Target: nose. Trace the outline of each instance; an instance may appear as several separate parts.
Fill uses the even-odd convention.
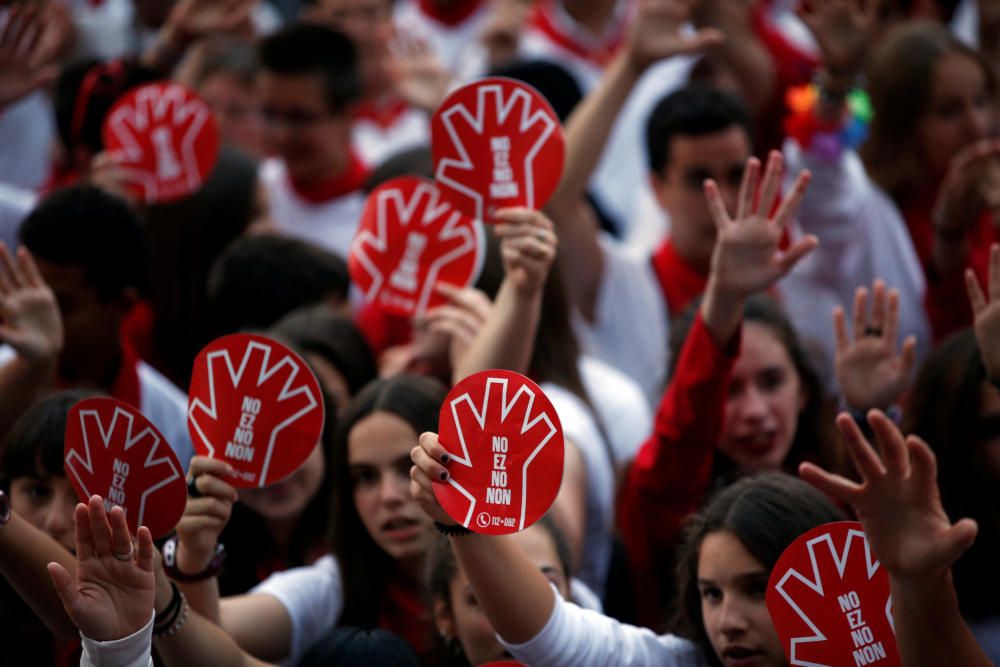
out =
[[[75,507],[75,503],[68,501],[62,503],[62,499],[58,499],[51,503],[45,516],[42,527],[44,531],[51,537],[57,541],[66,543],[69,535],[73,529],[73,510]]]
[[[967,108],[963,118],[964,122],[964,131],[969,142],[976,141],[984,138],[988,135],[990,128],[990,115],[989,111],[978,106],[970,104]]]
[[[739,398],[738,409],[737,413],[741,419],[751,421],[760,421],[766,418],[767,412],[767,402],[762,392],[750,383]]]
[[[388,506],[397,506],[403,503],[410,498],[409,483],[409,477],[404,477],[395,473],[383,475],[379,491],[381,502]]]
[[[744,608],[744,604],[737,596],[731,595],[725,595],[722,604],[719,629],[727,638],[733,639],[745,633],[748,629],[748,618]]]

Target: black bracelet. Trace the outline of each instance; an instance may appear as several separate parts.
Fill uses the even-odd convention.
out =
[[[438,532],[447,536],[463,536],[473,534],[473,531],[459,524],[451,525],[444,524],[435,520],[434,525]]]
[[[154,621],[154,632],[171,627],[177,619],[183,604],[183,598],[181,592],[175,583],[170,581],[172,595],[168,605],[161,614],[156,614]]]

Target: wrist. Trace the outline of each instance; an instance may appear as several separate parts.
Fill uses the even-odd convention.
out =
[[[206,565],[202,566],[203,559],[193,559],[183,564],[179,563],[180,552],[184,547],[178,545],[177,537],[171,537],[164,543],[162,552],[164,570],[171,579],[185,583],[199,582],[217,576],[221,569],[226,555],[224,547],[221,543],[217,544]],[[192,570],[183,569],[186,564],[192,565]]]

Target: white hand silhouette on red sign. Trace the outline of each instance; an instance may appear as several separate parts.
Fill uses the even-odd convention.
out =
[[[561,427],[554,408],[539,387],[523,376],[509,371],[491,370],[469,376],[453,388],[444,402],[439,419],[439,441],[452,454],[451,477],[448,484],[435,484],[435,494],[445,511],[464,526],[481,533],[506,534],[523,530],[543,516],[554,500],[561,484],[563,468],[563,440]]]
[[[819,527],[804,534],[786,549],[772,571],[766,595],[766,604],[791,665],[806,667],[838,667],[842,665],[877,664],[881,667],[897,667],[901,664],[895,640],[888,576],[870,549],[859,522],[836,522]]]
[[[494,211],[499,208],[519,206],[540,209],[552,195],[561,178],[565,149],[561,126],[557,117],[543,97],[526,84],[505,78],[489,78],[473,82],[453,92],[438,109],[432,120],[432,149],[438,186],[455,207],[475,219],[492,222]]]
[[[155,538],[171,532],[182,515],[186,501],[186,488],[183,471],[175,453],[152,423],[136,409],[112,398],[96,397],[77,402],[69,411],[65,439],[65,470],[80,500],[86,502],[93,495],[103,496],[107,508],[117,504],[123,508],[128,526],[132,533],[145,524]]]
[[[247,334],[233,334],[216,340],[199,353],[194,365],[189,400],[188,425],[197,454],[226,460],[236,471],[232,484],[239,487],[257,487],[277,483],[295,471],[311,453],[323,432],[324,408],[317,380],[307,366],[294,352],[277,342],[262,336]]]
[[[184,197],[198,190],[213,168],[217,159],[220,143],[218,128],[210,108],[189,89],[175,83],[154,83],[137,88],[118,101],[107,115],[102,132],[106,150],[123,175],[130,190],[144,202],[166,202]]]
[[[461,213],[444,200],[434,182],[414,177],[400,177],[387,182],[371,193],[368,197],[358,230],[352,243],[348,264],[352,280],[362,291],[367,301],[376,301],[386,311],[405,316],[419,315],[447,301],[433,289],[439,281],[463,288],[471,283],[480,270],[483,258],[480,223]]]

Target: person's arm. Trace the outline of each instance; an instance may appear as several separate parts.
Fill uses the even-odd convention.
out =
[[[252,14],[256,5],[256,0],[180,0],[172,8],[163,26],[159,31],[155,41],[142,56],[142,64],[169,75],[182,59],[187,49],[198,40],[208,37],[227,34],[249,36],[253,33]]]
[[[952,524],[942,506],[936,479],[937,472],[936,459],[930,447],[917,436],[904,437],[897,427],[881,412],[871,411],[868,419],[882,453],[881,458],[865,438],[853,418],[846,414],[838,416],[837,425],[846,440],[849,452],[862,479],[858,484],[808,463],[800,465],[800,474],[804,479],[832,497],[854,507],[863,525],[867,540],[889,576],[893,605],[894,628],[903,664],[909,667],[929,667],[948,664],[982,667],[993,665],[980,648],[961,616],[951,574],[951,566],[973,543],[977,530],[976,523],[968,518]]]
[[[7,10],[5,19],[0,18],[0,81],[0,112],[6,106],[18,101],[55,80],[60,68],[50,59],[45,38],[45,20],[46,8],[40,3],[14,3]]]
[[[4,322],[0,326],[0,341],[11,346],[16,353],[15,357],[0,367],[0,433],[5,433],[16,420],[34,401],[41,391],[53,384],[58,359],[63,347],[63,327],[55,296],[42,278],[29,252],[22,246],[14,259],[5,245],[0,241],[0,316]]]
[[[703,30],[692,36],[682,35],[682,27],[689,18],[687,4],[660,0],[644,0],[640,5],[627,45],[608,67],[598,87],[583,100],[568,119],[566,127],[566,156],[561,183],[546,208],[556,224],[563,250],[559,267],[573,301],[588,320],[592,320],[602,274],[603,258],[598,242],[598,226],[580,214],[580,207],[586,193],[589,180],[600,159],[616,119],[625,101],[642,74],[655,62],[678,55],[696,52],[721,40],[717,30]]]
[[[453,377],[455,383],[476,372],[492,368],[498,368],[524,373],[528,372],[541,313],[542,295],[551,264],[555,258],[557,241],[552,224],[543,213],[529,209],[501,209],[496,216],[500,223],[495,226],[495,232],[501,240],[501,253],[504,265],[505,275],[493,306],[474,341],[470,344],[463,357],[454,364]]]

